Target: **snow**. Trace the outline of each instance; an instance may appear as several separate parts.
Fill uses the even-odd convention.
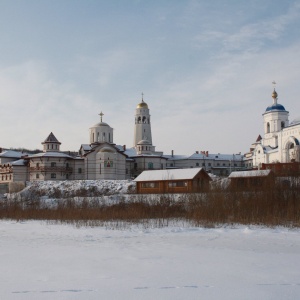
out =
[[[167,180],[177,180],[188,179],[192,179],[203,169],[201,168],[189,168],[187,169],[175,169],[159,170],[155,170],[143,171],[134,181],[138,182],[143,181],[149,181],[154,180],[152,181]]]
[[[66,154],[62,152],[41,152],[43,153],[39,153],[27,156],[30,158],[41,157],[59,157],[70,158],[74,159],[74,157],[70,157],[72,156]]]
[[[250,177],[263,177],[268,176],[271,172],[271,170],[254,170],[250,171],[236,171],[231,173],[228,178],[233,178]]]
[[[143,228],[135,226],[122,230],[109,229],[102,227],[76,227],[69,225],[52,225],[46,222],[30,221],[24,222],[0,221],[0,263],[2,272],[0,274],[0,299],[14,300],[79,299],[120,299],[125,300],[130,299],[200,299],[245,300],[250,299],[279,300],[300,299],[300,230],[290,230],[278,227],[273,229],[243,226],[215,228],[205,228],[185,227],[181,223],[165,228]]]

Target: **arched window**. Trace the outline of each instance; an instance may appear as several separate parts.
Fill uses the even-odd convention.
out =
[[[267,126],[267,133],[270,133],[270,123],[268,121]]]
[[[281,123],[281,128],[282,130],[285,126],[285,122],[283,120]]]

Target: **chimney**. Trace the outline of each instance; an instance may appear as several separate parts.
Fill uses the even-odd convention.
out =
[[[174,154],[174,150],[171,150],[171,155],[173,158]]]
[[[206,156],[207,158],[209,153],[207,150],[205,154]]]
[[[126,150],[126,145],[123,145],[123,148],[125,152]]]

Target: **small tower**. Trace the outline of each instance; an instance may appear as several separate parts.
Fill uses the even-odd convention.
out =
[[[151,126],[149,109],[147,103],[144,102],[143,97],[143,92],[142,94],[142,101],[137,105],[135,115],[135,119],[134,142],[134,148],[137,150],[138,154],[150,154],[155,151],[155,147],[152,145],[152,141]]]
[[[43,145],[43,152],[59,152],[60,150],[60,146],[61,144],[57,139],[52,132],[51,132],[44,142],[40,143]]]
[[[266,110],[263,115],[264,119],[264,134],[265,132],[264,141],[264,146],[278,147],[278,134],[281,130],[289,125],[289,120],[288,118],[289,112],[285,110],[284,106],[278,103],[278,95],[275,89],[275,87],[272,94],[273,102],[273,104],[267,107]]]
[[[102,121],[104,115],[102,112],[99,114],[100,118],[100,122],[96,124],[90,128],[90,144],[104,142],[113,143],[113,128],[112,128],[106,123]]]

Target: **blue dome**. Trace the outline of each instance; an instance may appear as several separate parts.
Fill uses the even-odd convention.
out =
[[[267,107],[266,112],[276,110],[285,111],[285,109],[283,105],[279,104],[274,104],[272,105]]]

